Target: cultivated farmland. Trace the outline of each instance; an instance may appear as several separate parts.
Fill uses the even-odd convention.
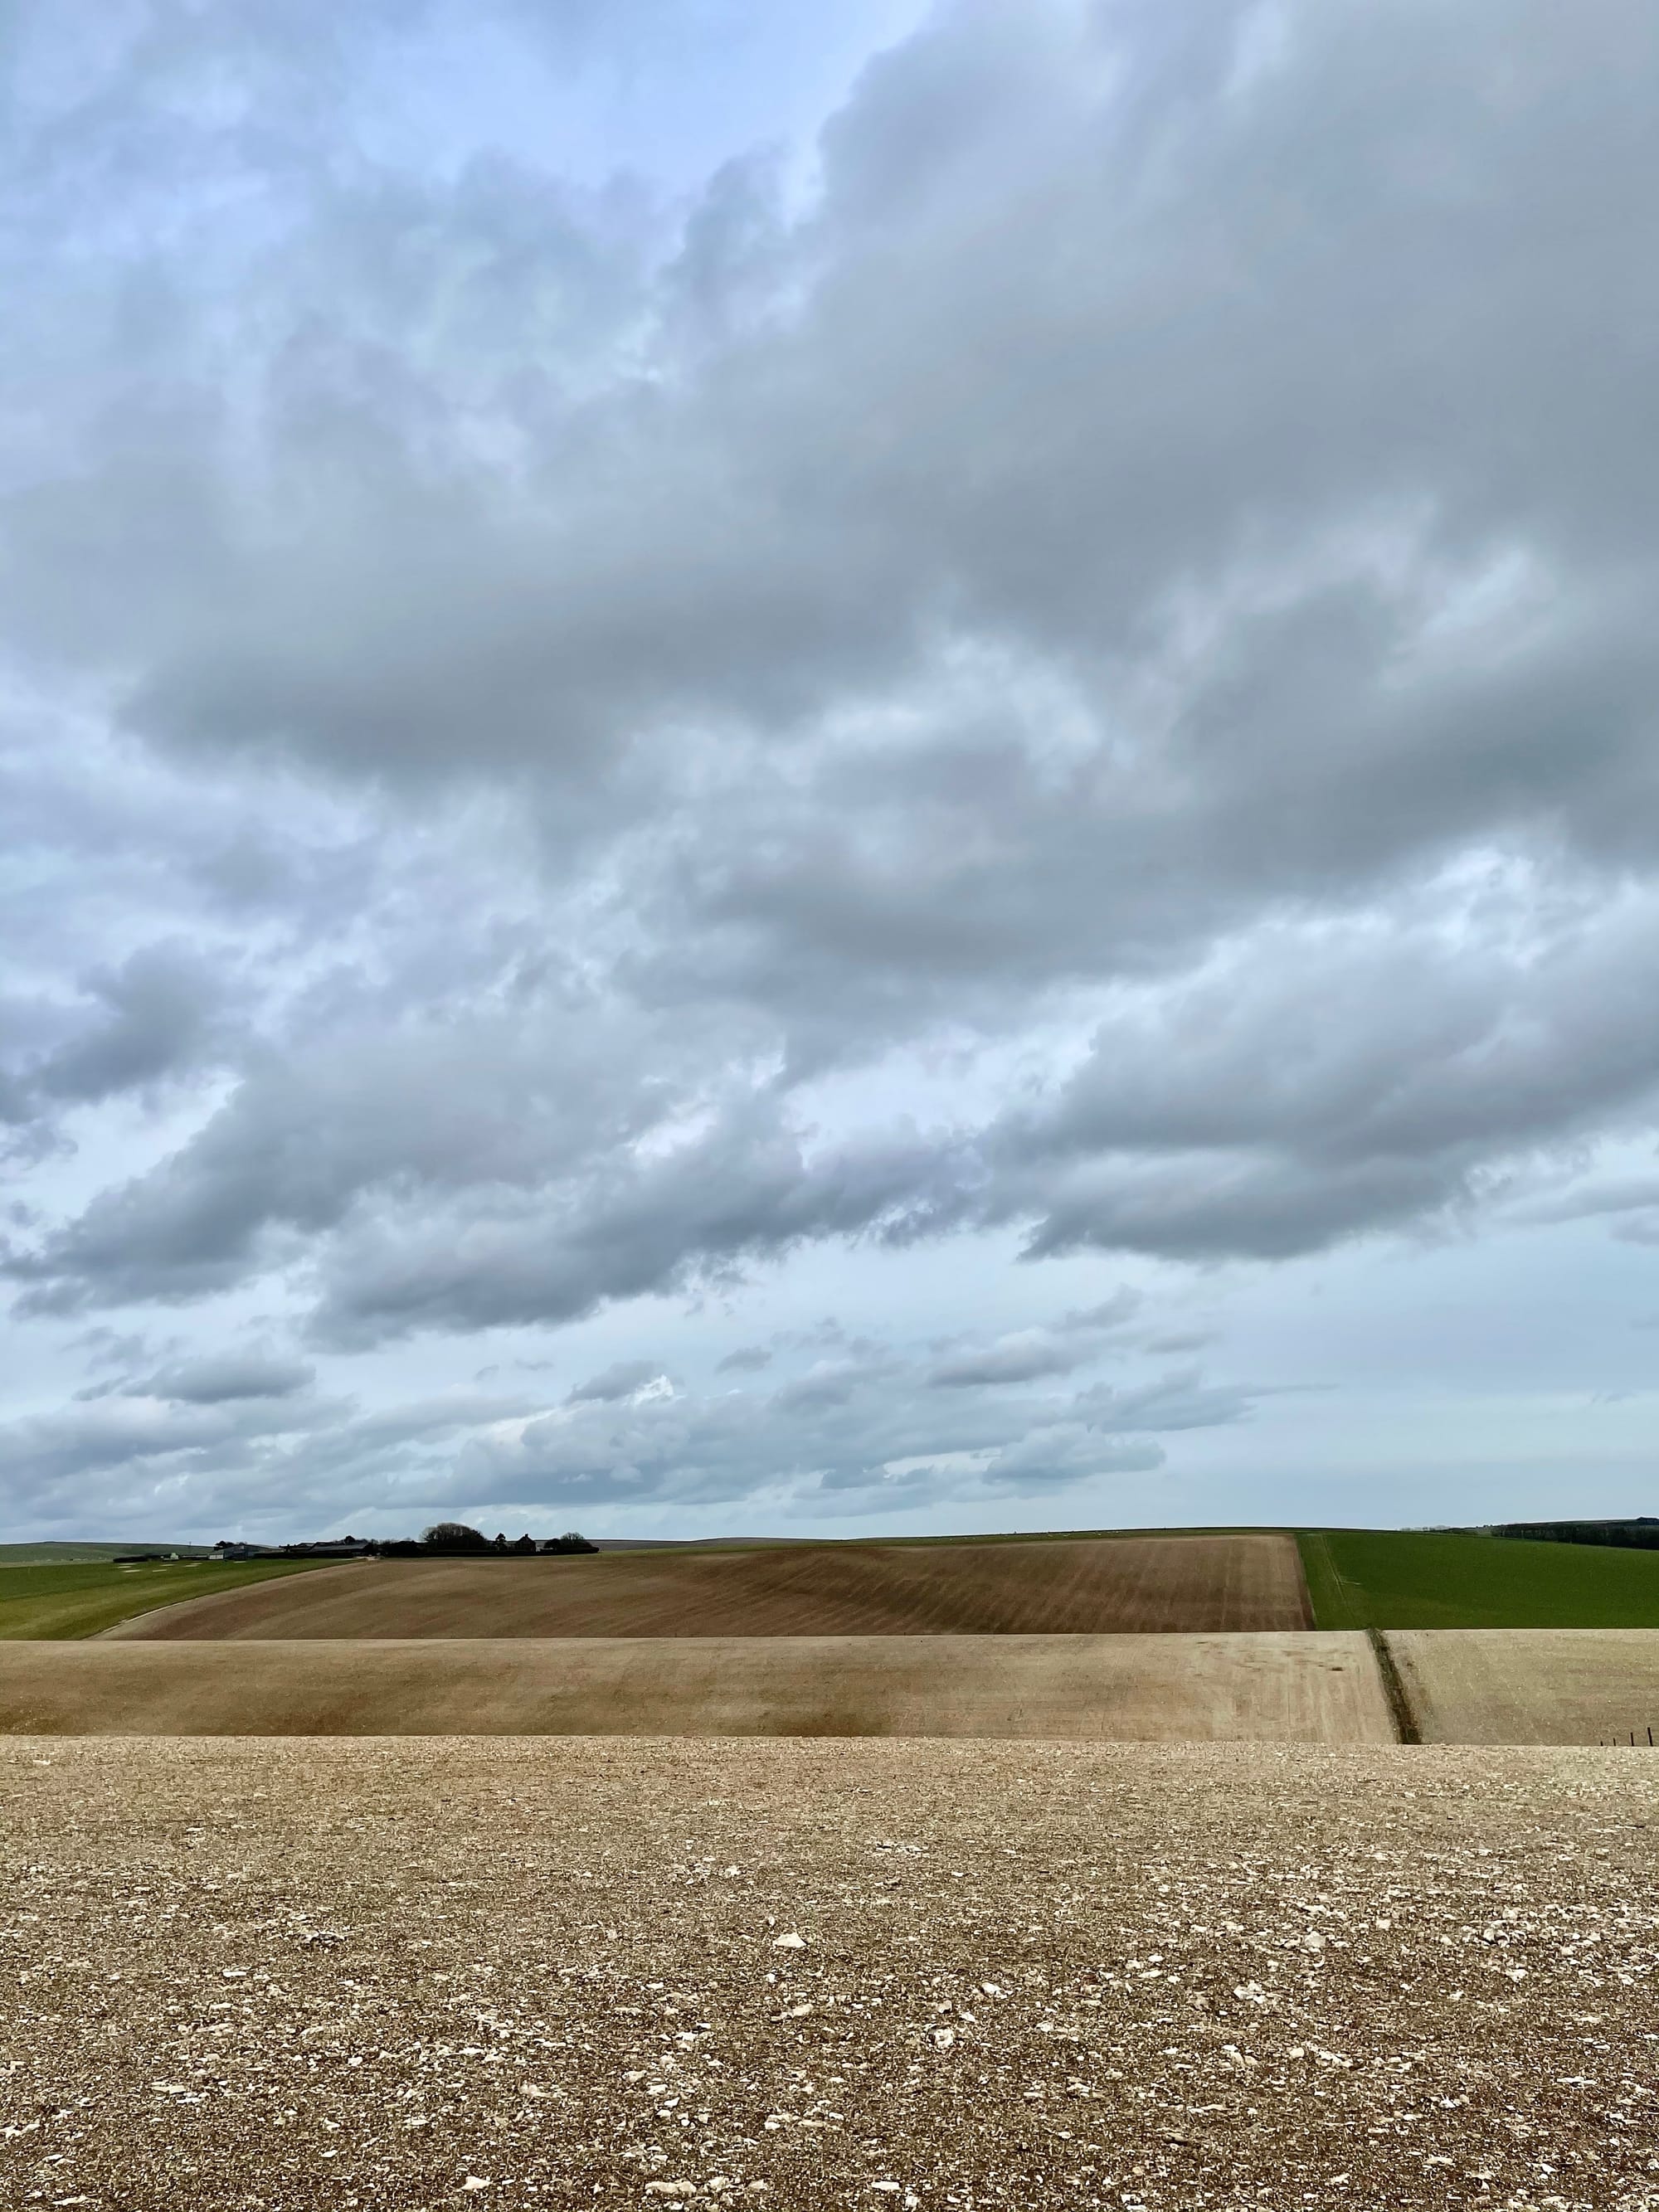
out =
[[[853,1544],[712,1551],[657,1551],[570,1558],[399,1560],[314,1571],[303,1583],[230,1594],[137,1620],[114,1632],[122,1637],[167,1640],[658,1637],[814,1637],[1283,1631],[1310,1626],[1296,1543],[1287,1535],[1244,1534],[928,1546]]]
[[[1456,1632],[1393,1631],[1387,1639],[1424,1741],[1470,1744],[1627,1744],[1632,1737],[1646,1750],[1649,1729],[1659,1738],[1659,1635],[1649,1630],[1473,1630]]]
[[[1300,1539],[1315,1620],[1322,1628],[1453,1628],[1659,1627],[1659,1553],[1447,1532],[1346,1529],[1304,1532]]]
[[[1003,1737],[1390,1743],[1395,1731],[1369,1644],[1362,1635],[1291,1632],[1242,1635],[444,1640],[197,1644],[101,1640],[73,1647],[14,1645],[0,1650],[0,1733],[43,1735],[574,1735]]]
[[[133,2212],[404,2212],[466,2204],[828,2212],[1146,2207],[1146,2212],[1358,2211],[1652,2212],[1659,1941],[1651,1886],[1659,1763],[1608,1753],[1012,1744],[495,1742],[34,1742],[0,1745],[0,1830],[12,1908],[0,1997],[3,2201]]]

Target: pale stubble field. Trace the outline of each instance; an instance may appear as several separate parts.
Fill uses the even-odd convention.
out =
[[[98,1641],[0,1645],[0,1733],[11,1735],[343,1735],[969,1736],[1182,1741],[1394,1741],[1394,1726],[1370,1646],[1362,1634],[1282,1634],[443,1639],[252,1642]]]

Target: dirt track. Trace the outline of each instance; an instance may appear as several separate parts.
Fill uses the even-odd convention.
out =
[[[0,1744],[0,1826],[8,1901],[0,1992],[1,2202],[124,2212],[404,2212],[413,2206],[761,2204],[781,2212],[1141,2207],[1147,2212],[1476,2207],[1622,2212],[1659,2205],[1653,2081],[1659,1763],[1619,1753],[1201,1749],[989,1744],[76,1743]]]
[[[1267,1534],[926,1546],[851,1545],[709,1553],[661,1552],[550,1559],[388,1562],[348,1565],[143,1615],[109,1633],[124,1640],[698,1636],[733,1637],[1293,1630],[1311,1625],[1295,1540]]]
[[[1633,1736],[1644,1748],[1648,1728],[1659,1738],[1659,1631],[1634,1630],[1477,1630],[1450,1632],[1390,1631],[1387,1638],[1425,1742],[1593,1744]]]
[[[0,1646],[0,1732],[76,1735],[560,1735],[1018,1736],[1135,1740],[1389,1742],[1395,1739],[1368,1642],[1358,1632],[1231,1636],[994,1637],[363,1642],[11,1644]]]

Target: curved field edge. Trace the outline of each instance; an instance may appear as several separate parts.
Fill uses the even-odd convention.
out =
[[[274,1586],[176,1606],[112,1628],[111,1638],[179,1641],[371,1640],[580,1638],[1009,1635],[1303,1631],[1310,1625],[1300,1559],[1287,1534],[1244,1534],[932,1548],[872,1545],[626,1553],[575,1558],[397,1560],[324,1570],[301,1590]]]
[[[0,1566],[0,1642],[76,1641],[96,1637],[127,1620],[164,1607],[241,1589],[257,1582],[318,1571],[312,1561],[280,1560],[218,1565],[182,1563],[155,1567],[118,1567],[107,1562]]]
[[[1318,1529],[1297,1532],[1316,1626],[1323,1629],[1637,1629],[1659,1627],[1659,1553],[1437,1531]]]

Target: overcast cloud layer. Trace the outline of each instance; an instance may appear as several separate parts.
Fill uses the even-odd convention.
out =
[[[763,36],[738,0],[384,0],[344,10],[288,0],[16,0],[0,10],[0,798],[7,823],[0,1054],[9,1328],[0,1493],[18,1533],[408,1528],[439,1513],[611,1531],[1104,1523],[1290,1510],[1268,1476],[1310,1388],[1352,1424],[1392,1384],[1444,1407],[1368,1462],[1366,1508],[1298,1491],[1298,1512],[1380,1519],[1567,1507],[1634,1508],[1638,1465],[1610,1432],[1537,1439],[1519,1404],[1644,1389],[1639,1259],[1659,1240],[1659,21],[1648,0],[957,1]],[[1469,1390],[1315,1346],[1281,1317],[1329,1284],[1385,1340],[1455,1254],[1491,1435],[1471,1453]],[[1542,1370],[1516,1304],[1513,1363],[1491,1358],[1494,1320],[1529,1270],[1600,1314],[1629,1352]]]

